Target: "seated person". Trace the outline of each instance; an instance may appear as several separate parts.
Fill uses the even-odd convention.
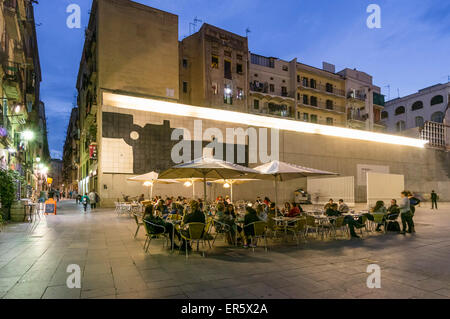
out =
[[[325,214],[328,216],[338,216],[342,214],[338,211],[338,205],[335,203],[334,203],[333,199],[330,199],[328,203],[324,206]]]
[[[295,217],[301,214],[302,211],[301,210],[297,205],[295,202],[293,202],[291,207],[292,207],[288,213],[284,215],[286,216],[284,217]]]
[[[145,201],[145,197],[144,194],[141,194],[138,200],[138,202],[142,202]]]
[[[290,214],[288,213],[291,211],[291,207],[292,208],[290,203],[289,202],[285,202],[284,206],[281,212],[284,215]]]
[[[201,211],[200,206],[198,201],[192,200],[190,203],[190,212],[185,214],[182,225],[186,225],[190,223],[205,223],[205,216],[203,212]],[[190,236],[189,231],[188,229],[182,229],[181,232],[185,237],[189,237]],[[183,244],[182,248],[184,248],[187,243],[183,238]],[[188,246],[188,250],[192,250],[189,244]]]
[[[257,216],[258,216],[260,220],[267,222],[267,218],[268,216],[265,210],[265,205],[263,204],[261,204],[256,207]]]
[[[161,215],[162,216],[167,216],[169,212],[169,211],[163,200],[159,199],[155,208],[155,211],[159,212]]]
[[[348,205],[344,203],[343,199],[339,199],[339,203],[338,210],[341,214],[344,214],[349,213],[349,209]]]
[[[172,243],[173,238],[172,237],[172,233],[174,230],[174,234],[180,241],[180,236],[178,232],[174,228],[173,224],[164,221],[158,214],[154,213],[152,206],[147,206],[143,218],[144,224],[146,228],[152,234],[162,234],[164,233],[168,234],[172,245],[173,244],[173,247],[178,249],[178,247],[175,243]],[[152,225],[145,222],[146,221],[158,225],[165,227],[165,233],[163,228]]]
[[[230,230],[230,237],[226,237],[229,244],[232,244],[234,241],[235,235],[237,231],[237,226],[234,221],[236,217],[233,205],[230,204],[225,207],[223,203],[219,203],[217,206],[217,211],[216,216],[217,216],[220,223],[228,225]]]
[[[372,210],[372,213],[377,213],[382,214],[380,213],[386,214],[387,211],[384,205],[384,202],[382,201],[377,201],[375,205]]]
[[[385,213],[388,213],[384,216],[383,221],[384,222],[387,220],[396,220],[398,217],[400,213],[400,211],[396,201],[396,199],[393,199],[392,198],[390,207],[387,209]],[[381,228],[381,224],[379,224],[376,229],[376,231],[381,231],[380,226]]]
[[[247,213],[245,214],[244,221],[244,235],[246,242],[247,243],[243,246],[246,248],[250,246],[251,247],[256,247],[250,242],[249,237],[255,236],[254,235],[254,228],[250,226],[248,228],[247,226],[255,222],[260,221],[260,220],[257,214],[256,210],[251,207],[247,206],[246,209]]]

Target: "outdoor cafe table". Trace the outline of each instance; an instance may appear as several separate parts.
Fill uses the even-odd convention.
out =
[[[295,217],[287,217],[282,216],[278,217],[274,217],[273,220],[279,223],[284,224],[285,237],[286,235],[287,237],[287,230],[290,222],[291,223],[297,221],[302,218],[301,216]]]

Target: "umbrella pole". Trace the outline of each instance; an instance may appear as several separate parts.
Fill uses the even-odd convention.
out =
[[[231,183],[231,191],[230,189],[231,197],[231,203],[233,203],[233,183]]]
[[[275,177],[275,194],[276,198],[275,196],[276,202],[275,201],[276,205],[276,216],[277,214],[277,207],[279,203],[278,202],[278,183],[276,175]]]
[[[152,200],[153,194],[153,185],[151,185],[150,192],[150,200]]]
[[[193,178],[192,181],[191,179],[193,193],[192,194],[192,199],[195,200],[195,182]]]
[[[203,207],[206,207],[207,194],[206,193],[206,176],[205,174],[203,179],[204,185],[204,204],[205,206]]]

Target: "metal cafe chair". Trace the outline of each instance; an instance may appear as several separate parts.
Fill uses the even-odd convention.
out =
[[[137,236],[141,226],[144,226],[144,222],[138,220],[142,220],[142,216],[137,213],[133,213],[134,219],[136,223],[137,227],[134,237],[135,239]]]
[[[206,224],[204,223],[192,222],[194,223],[189,223],[185,225],[185,228],[180,231],[180,235],[186,242],[185,248],[186,252],[186,259],[188,259],[188,243],[191,242],[197,242],[197,252],[199,249],[199,245],[200,241],[204,242],[206,240],[205,237],[205,232]],[[204,252],[202,252],[202,255],[205,256]]]
[[[253,235],[249,236],[252,238],[252,244],[254,238],[256,241],[253,245],[252,250],[253,248],[253,253],[255,250],[255,246],[257,246],[259,239],[263,239],[264,241],[264,246],[266,253],[267,251],[267,238],[266,234],[267,230],[267,223],[262,221],[257,221],[244,226],[244,230],[246,228],[253,228]]]
[[[169,239],[170,234],[167,234],[166,229],[164,226],[155,224],[151,222],[144,220],[143,219],[145,229],[146,231],[146,239],[144,245],[144,251],[147,253],[152,239],[154,237],[160,238],[164,238],[163,247],[165,242],[168,246]]]

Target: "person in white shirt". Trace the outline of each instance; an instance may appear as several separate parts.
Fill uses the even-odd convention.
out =
[[[95,209],[96,207],[96,195],[94,191],[91,191],[88,196],[89,196],[90,203],[91,209]]]
[[[412,218],[413,216],[410,209],[410,201],[408,197],[409,192],[404,190],[401,194],[401,200],[399,204],[399,208],[401,217],[402,225],[402,229],[401,234],[405,234],[406,232],[406,226],[408,226],[408,230],[407,231],[408,233],[412,233],[414,229],[414,226]]]

